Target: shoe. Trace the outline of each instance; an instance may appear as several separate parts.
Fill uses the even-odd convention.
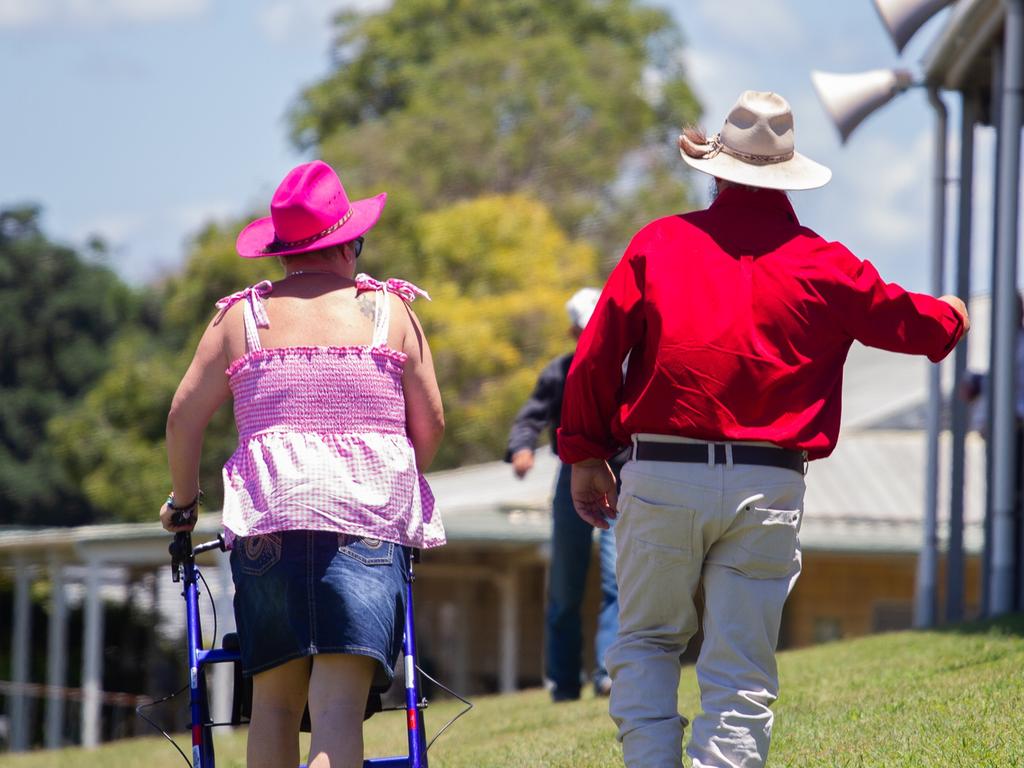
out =
[[[612,681],[610,677],[606,675],[595,681],[594,686],[594,692],[596,697],[606,697],[610,695],[612,685]]]
[[[561,703],[580,700],[580,693],[578,690],[574,691],[567,691],[558,689],[554,689],[551,691],[552,703]]]

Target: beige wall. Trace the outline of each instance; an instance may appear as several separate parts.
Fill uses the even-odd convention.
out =
[[[786,605],[780,646],[800,647],[828,640],[865,635],[878,631],[909,628],[911,623],[917,558],[915,554],[856,554],[817,552],[805,552],[803,572]],[[980,603],[980,557],[971,555],[965,561],[965,617],[977,617]],[[945,557],[939,564],[938,614],[941,621],[945,611]]]
[[[519,579],[516,639],[517,681],[518,687],[537,687],[543,680],[543,631],[546,564],[539,554],[461,551],[446,557],[433,557],[420,565],[415,587],[420,658],[426,669],[461,694],[498,691],[500,631],[500,594],[491,576],[515,570]],[[876,631],[910,627],[916,564],[915,554],[850,554],[813,551],[804,553],[804,570],[785,609],[779,647],[800,647],[824,641],[868,634]],[[600,591],[595,549],[588,577],[583,610],[584,668],[589,675],[594,663],[593,642]],[[965,603],[967,619],[977,616],[980,599],[980,559],[975,555],[966,559]],[[945,562],[940,558],[939,617],[944,613]],[[699,633],[684,655],[684,661],[695,661],[700,639]]]

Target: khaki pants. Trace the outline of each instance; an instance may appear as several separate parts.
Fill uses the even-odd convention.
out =
[[[802,568],[798,534],[803,508],[804,476],[789,469],[731,464],[731,448],[723,465],[632,460],[623,469],[616,536],[620,631],[605,660],[613,681],[609,712],[618,726],[626,766],[633,768],[678,768],[682,761],[682,738],[687,721],[678,714],[679,657],[699,625],[693,598],[699,582],[704,590],[704,640],[696,668],[701,694],[702,713],[694,720],[692,739],[687,751],[694,768],[728,767],[755,768],[766,764],[773,718],[769,705],[778,697],[778,680],[775,653],[783,605]]]

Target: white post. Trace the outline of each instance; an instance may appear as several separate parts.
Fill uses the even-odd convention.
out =
[[[518,573],[514,566],[510,565],[505,573],[496,576],[495,582],[499,592],[500,609],[499,670],[499,690],[503,693],[515,692],[517,685],[518,638],[517,634],[518,624],[517,618],[518,610]]]
[[[453,679],[455,690],[463,693],[469,690],[471,667],[472,662],[470,637],[472,596],[471,591],[471,581],[459,581],[456,587],[456,625],[460,629],[453,634],[455,667],[453,671]]]
[[[63,746],[64,704],[63,688],[66,684],[66,649],[67,613],[63,565],[57,559],[50,562],[51,600],[51,608],[48,625],[47,670],[47,684],[49,688],[46,704],[45,735],[45,744],[48,749],[55,749]]]
[[[942,396],[940,364],[934,364],[928,370],[929,394],[926,414],[927,438],[923,532],[922,548],[918,559],[915,586],[913,625],[918,628],[930,628],[936,625],[938,550],[938,506],[939,440],[942,427],[941,420]],[[932,242],[930,292],[935,296],[943,294],[943,273],[945,254],[947,147],[948,119],[947,110],[937,89],[933,88],[927,93],[936,115],[935,151],[932,192]]]
[[[82,684],[83,693],[81,721],[82,745],[87,748],[94,748],[100,743],[102,677],[103,609],[101,598],[101,570],[103,566],[98,559],[90,558],[86,564],[83,661]]]
[[[31,627],[31,612],[30,593],[31,575],[28,565],[22,560],[18,559],[15,563],[15,583],[11,665],[11,679],[15,686],[10,701],[10,751],[17,752],[28,750],[28,720],[27,697],[24,690],[20,687],[29,682],[29,670]]]
[[[222,638],[224,634],[235,631],[232,596],[233,592],[233,583],[229,558],[224,556],[218,559],[218,579],[212,580],[218,592],[211,596],[216,606],[218,619],[217,628]],[[225,722],[230,719],[233,687],[233,665],[225,663],[213,665],[211,692],[211,714],[216,722]],[[214,648],[221,639],[213,637],[212,641]]]

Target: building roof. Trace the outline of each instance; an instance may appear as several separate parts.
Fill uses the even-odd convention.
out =
[[[1005,16],[1005,4],[1000,0],[958,0],[935,41],[927,52],[923,63],[926,83],[951,90],[964,90],[990,86],[992,75],[992,49],[1002,30]]]
[[[866,552],[915,551],[920,547],[924,500],[925,434],[916,416],[926,398],[929,364],[924,358],[888,353],[854,344],[844,374],[842,432],[836,452],[827,459],[811,463],[802,540],[807,549]],[[535,467],[523,480],[516,479],[509,464],[499,461],[428,474],[428,479],[438,501],[451,547],[518,548],[544,546],[550,537],[550,503],[559,460],[545,447],[537,451]],[[0,562],[20,555],[58,557],[79,562],[97,561],[142,565],[166,561],[167,536],[155,523],[0,531]],[[968,436],[965,491],[966,544],[969,550],[979,551],[984,507],[984,442],[976,435]],[[972,367],[984,370],[988,351],[988,298],[983,296],[971,298],[972,328],[969,338],[969,362]],[[940,510],[948,509],[948,434],[941,453]],[[211,538],[218,532],[218,515],[203,516],[196,539]],[[909,429],[878,429],[895,421]]]

